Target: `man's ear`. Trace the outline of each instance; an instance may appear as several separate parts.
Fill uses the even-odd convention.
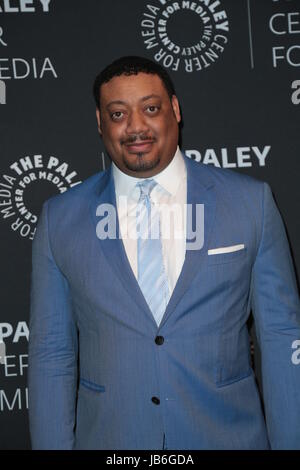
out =
[[[100,135],[102,135],[101,122],[101,117],[99,108],[96,108],[96,117],[98,125],[98,131]]]
[[[179,104],[177,97],[174,95],[173,94],[171,102],[175,117],[176,117],[177,122],[178,124],[181,120],[181,116]]]

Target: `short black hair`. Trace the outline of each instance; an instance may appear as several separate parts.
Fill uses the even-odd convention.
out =
[[[96,103],[97,108],[100,109],[100,88],[103,83],[108,83],[114,76],[128,75],[126,76],[135,75],[142,73],[153,74],[158,75],[161,79],[169,96],[170,100],[175,93],[175,89],[171,79],[166,70],[160,65],[147,58],[136,56],[124,56],[114,61],[102,70],[95,79],[93,87],[93,93]]]

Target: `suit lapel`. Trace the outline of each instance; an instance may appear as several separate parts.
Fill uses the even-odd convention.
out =
[[[119,223],[117,213],[115,191],[114,182],[111,167],[102,178],[98,188],[97,193],[90,206],[91,213],[95,230],[95,236],[103,253],[106,258],[108,263],[114,271],[116,276],[121,282],[128,294],[136,303],[139,309],[145,312],[147,316],[151,318],[152,322],[156,325],[154,318],[141,291],[137,281],[129,263],[121,237],[119,235]],[[115,215],[116,229],[116,238],[108,238],[101,240],[96,234],[96,228],[101,218],[96,215],[97,209],[102,204],[110,204],[112,207]]]
[[[187,172],[187,204],[191,204],[192,208],[192,218],[194,219],[195,215],[195,208],[196,204],[204,204],[204,244],[202,248],[198,250],[187,250],[183,267],[167,307],[166,311],[160,325],[161,328],[187,291],[194,278],[201,268],[201,264],[208,249],[210,238],[215,217],[216,207],[216,197],[212,182],[207,180],[208,172],[203,172],[203,167],[199,165],[196,172],[194,163],[185,157]],[[192,223],[195,228],[194,220],[189,217],[187,217],[187,227]]]
[[[122,240],[119,236],[119,224],[117,214],[114,183],[112,173],[110,168],[102,178],[95,196],[91,203],[90,208],[95,230],[95,234],[100,247],[108,262],[114,271],[116,276],[121,282],[128,294],[136,303],[139,309],[145,313],[151,320],[153,324],[157,327],[153,316],[142,293],[128,260]],[[207,180],[208,171],[203,172],[200,165],[195,172],[195,164],[185,157],[187,172],[187,204],[192,205],[192,218],[195,216],[195,208],[196,204],[204,204],[204,244],[202,248],[198,250],[187,250],[183,267],[159,327],[161,328],[175,309],[178,303],[183,297],[188,289],[194,278],[201,268],[201,264],[208,248],[215,217],[216,205],[216,199],[213,187],[213,183]],[[96,234],[96,228],[100,219],[96,214],[98,206],[102,204],[110,204],[115,208],[116,222],[116,238],[107,238],[101,241]],[[187,226],[195,225],[193,219],[187,217]]]

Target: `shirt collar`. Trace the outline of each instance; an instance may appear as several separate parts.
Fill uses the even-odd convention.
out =
[[[167,167],[152,178],[164,189],[170,194],[174,196],[178,190],[179,186],[186,174],[184,159],[178,146],[173,158]],[[114,179],[116,195],[117,197],[122,196],[126,196],[130,197],[136,188],[136,183],[143,181],[143,178],[138,178],[128,175],[123,172],[112,162],[112,170]]]

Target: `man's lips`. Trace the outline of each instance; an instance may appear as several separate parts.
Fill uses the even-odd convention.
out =
[[[154,141],[150,140],[152,141],[133,142],[131,143],[126,143],[125,145],[129,153],[145,153],[150,151],[154,142]]]

